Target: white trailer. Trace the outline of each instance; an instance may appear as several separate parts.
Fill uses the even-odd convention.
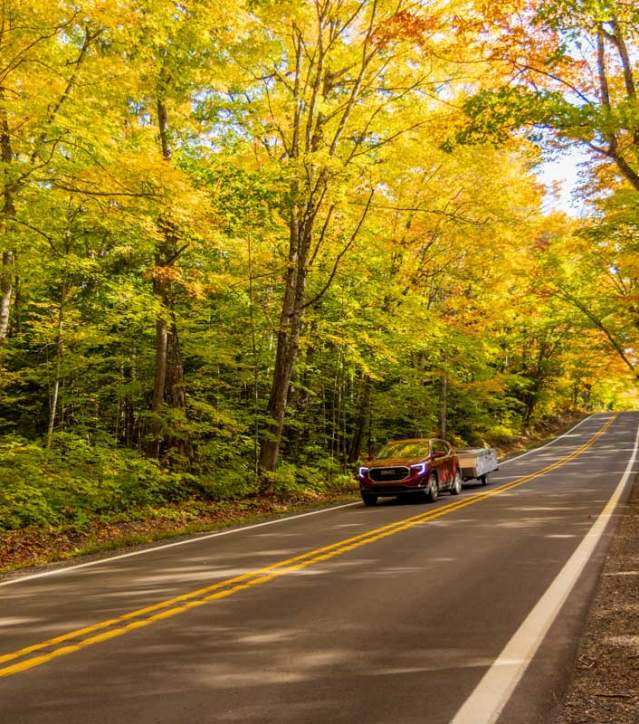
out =
[[[456,451],[463,481],[479,480],[484,485],[488,484],[487,478],[488,474],[499,469],[496,451],[492,448],[469,448]]]

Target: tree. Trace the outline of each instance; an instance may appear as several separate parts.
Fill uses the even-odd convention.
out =
[[[261,441],[260,468],[267,474],[277,466],[291,381],[299,351],[299,341],[308,309],[319,304],[338,274],[340,265],[360,237],[380,183],[377,168],[399,137],[422,126],[420,95],[426,85],[436,86],[438,78],[428,46],[435,44],[437,18],[414,12],[404,3],[318,0],[300,4],[292,14],[290,6],[261,5],[258,11],[271,39],[269,56],[258,63],[261,88],[252,91],[241,122],[258,138],[266,162],[281,164],[286,172],[288,187],[283,213],[288,230],[285,257],[285,274],[277,333],[277,349],[267,410],[269,422]],[[308,283],[311,272],[323,271],[323,275]]]
[[[506,3],[489,3],[481,19],[487,31],[486,58],[506,81],[500,89],[481,90],[466,101],[465,110],[468,123],[457,133],[457,140],[464,143],[486,140],[503,142],[512,131],[523,128],[551,131],[564,142],[581,144],[591,151],[600,159],[614,163],[624,179],[639,192],[639,106],[637,96],[638,75],[636,56],[639,49],[639,12],[634,4],[616,0],[597,2],[590,0],[516,0]],[[532,131],[533,138],[541,138]]]
[[[102,28],[87,12],[71,3],[42,3],[35,0],[5,0],[0,7],[0,155],[2,184],[0,214],[0,223],[2,266],[0,270],[0,345],[9,334],[12,299],[15,285],[16,259],[19,252],[20,238],[31,225],[24,217],[24,196],[30,192],[43,192],[43,184],[50,184],[55,173],[53,169],[61,146],[73,143],[73,129],[83,125],[83,108],[77,101],[78,87],[82,79],[93,76]]]

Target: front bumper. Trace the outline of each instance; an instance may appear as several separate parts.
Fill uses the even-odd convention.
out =
[[[428,477],[424,476],[419,478],[405,480],[398,483],[375,483],[369,480],[359,481],[359,489],[362,494],[376,495],[382,497],[391,497],[419,493],[427,489]]]

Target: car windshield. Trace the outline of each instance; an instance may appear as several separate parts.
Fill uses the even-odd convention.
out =
[[[402,458],[412,458],[427,457],[429,453],[429,446],[427,441],[399,441],[388,443],[380,450],[376,457],[379,459]]]

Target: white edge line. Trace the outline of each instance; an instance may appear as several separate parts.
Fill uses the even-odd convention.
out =
[[[258,523],[188,538],[178,541],[159,545],[125,553],[106,557],[83,563],[54,569],[30,575],[20,576],[4,581],[0,581],[0,587],[48,576],[60,574],[88,567],[99,565],[156,551],[175,547],[205,540],[272,525],[319,514],[333,511],[362,504],[358,501],[354,502],[308,512],[275,519]]]
[[[582,420],[561,435],[538,447],[533,448],[517,456],[499,461],[500,466],[501,465],[515,461],[532,453],[536,452],[554,444],[558,441],[572,433],[574,430],[593,418],[596,413],[593,413]]]
[[[452,720],[450,724],[493,724],[497,720],[576,583],[600,540],[631,476],[639,447],[639,430],[638,426],[632,454],[617,486],[604,508],[577,548],[546,591],[507,644]]]

